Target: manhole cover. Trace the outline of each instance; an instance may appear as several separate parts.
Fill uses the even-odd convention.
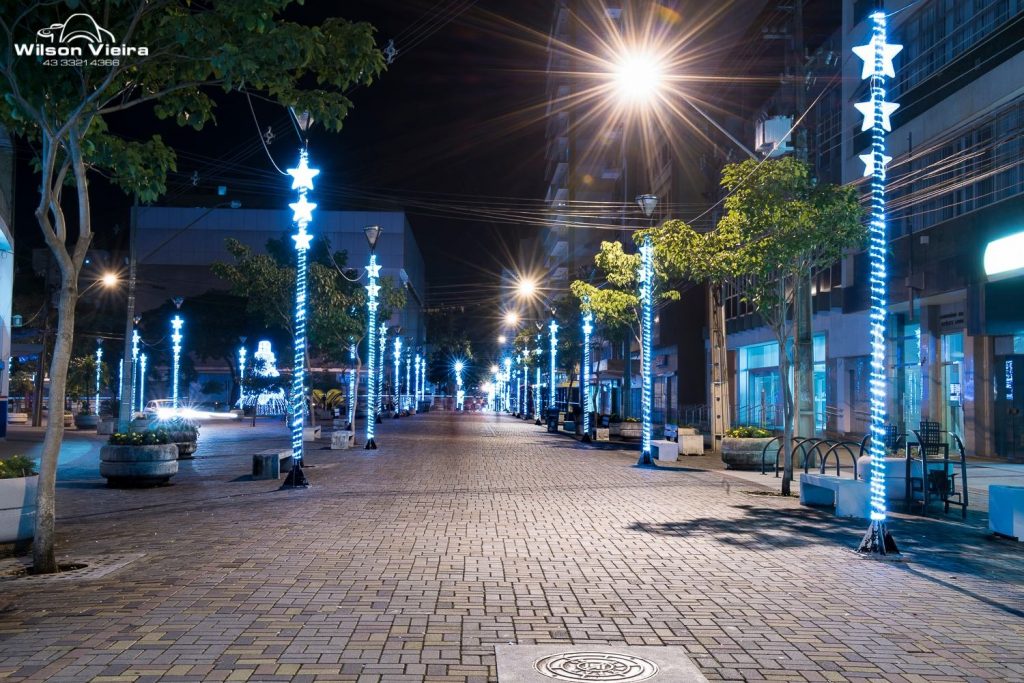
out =
[[[623,682],[643,681],[658,673],[658,666],[653,662],[636,656],[617,653],[587,651],[561,653],[549,656],[536,661],[535,667],[538,672],[551,678],[564,681],[594,681]]]

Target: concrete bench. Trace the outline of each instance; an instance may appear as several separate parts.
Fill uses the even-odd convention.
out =
[[[291,468],[292,453],[291,449],[267,449],[253,455],[253,467],[252,476],[254,480],[279,479],[282,469],[287,470]]]
[[[678,460],[679,450],[679,446],[676,442],[665,440],[655,440],[652,444],[652,450],[658,460],[663,461],[674,462]]]
[[[1012,486],[991,484],[988,489],[989,495],[989,529],[995,533],[1015,538],[1024,543],[1024,486]]]
[[[331,433],[331,450],[347,450],[350,446],[352,440],[353,432],[346,430],[338,430]]]
[[[839,478],[835,476],[812,473],[800,473],[800,501],[802,505],[811,505],[834,506],[836,515],[842,517],[868,518],[869,509],[869,486],[865,481]]]
[[[310,442],[315,441],[321,437],[321,424],[309,427],[303,427],[303,442]]]
[[[704,437],[700,434],[678,434],[678,450],[680,455],[704,455]]]

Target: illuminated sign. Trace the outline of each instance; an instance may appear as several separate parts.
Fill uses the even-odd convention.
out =
[[[1024,269],[1024,231],[992,241],[987,245],[984,255],[984,266],[986,275],[990,276]]]

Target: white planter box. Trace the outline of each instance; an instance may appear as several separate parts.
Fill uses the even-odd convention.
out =
[[[704,440],[702,435],[695,435],[680,433],[678,439],[678,453],[682,455],[703,455],[704,451]]]
[[[334,431],[331,436],[331,450],[347,450],[349,447],[351,442],[352,432],[348,431]]]
[[[28,417],[29,417],[27,413],[8,413],[8,424],[28,424]]]
[[[656,455],[657,460],[661,461],[674,462],[678,460],[679,451],[678,450],[678,444],[672,441],[662,440],[657,440],[652,443],[653,449]]]
[[[97,435],[111,435],[115,433],[117,424],[117,419],[102,419],[97,426]]]
[[[36,491],[38,483],[38,476],[9,479],[0,479],[0,543],[8,543],[33,538],[36,513]]]
[[[1024,487],[1019,486],[989,485],[989,527],[991,531],[1005,536],[1017,538],[1020,542],[1024,542]]]
[[[303,427],[303,442],[309,442],[314,441],[320,438],[321,432],[321,425],[317,425],[312,427]]]
[[[610,428],[596,428],[594,440],[597,441],[609,441],[610,435]]]

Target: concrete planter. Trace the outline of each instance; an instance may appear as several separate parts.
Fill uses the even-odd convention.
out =
[[[77,429],[86,430],[95,430],[99,423],[100,419],[98,415],[90,413],[80,413],[74,417],[74,424]]]
[[[610,436],[620,436],[622,423],[620,422],[610,422],[608,428]]]
[[[10,543],[33,538],[36,513],[36,492],[39,476],[35,476],[6,479],[0,479],[0,543]]]
[[[608,441],[610,436],[610,428],[601,428],[599,427],[594,430],[595,435],[594,438],[595,441]]]
[[[108,479],[108,484],[114,486],[138,486],[166,484],[178,471],[178,446],[174,442],[169,444],[133,446],[127,445],[106,445],[101,448],[100,457],[100,474]]]
[[[101,419],[97,426],[97,434],[102,435],[111,435],[116,432],[117,420],[113,418]]]
[[[640,422],[623,422],[621,425],[619,435],[621,438],[640,439],[642,435],[642,427]]]
[[[193,459],[197,448],[197,441],[177,441],[175,444],[178,450],[178,459]]]
[[[154,421],[147,418],[133,418],[130,423],[130,431],[135,432],[143,432],[148,430],[154,426]]]
[[[678,435],[682,436],[685,435],[697,435],[700,433],[697,428],[691,427],[678,427],[677,430]]]
[[[772,440],[772,437],[758,438],[746,438],[726,437],[722,439],[721,446],[722,459],[728,469],[760,469],[763,448]],[[771,462],[772,453],[770,448],[767,461]]]
[[[563,428],[564,430],[571,433],[576,433],[577,423],[571,420],[564,421]]]

